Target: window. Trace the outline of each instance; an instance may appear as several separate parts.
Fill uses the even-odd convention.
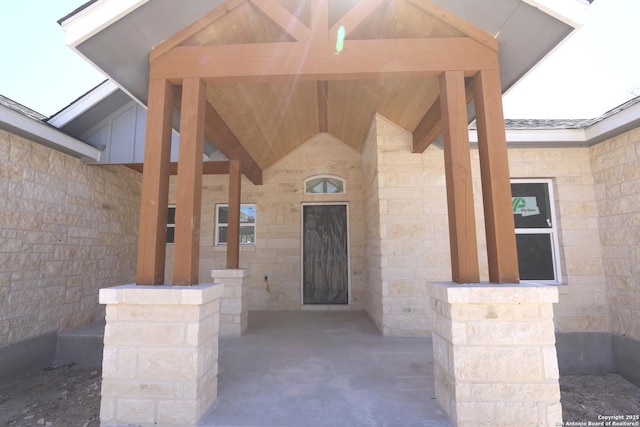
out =
[[[176,209],[175,205],[169,205],[168,210],[167,219],[166,242],[168,244],[173,244],[175,235],[175,215]]]
[[[318,176],[316,177],[308,178],[305,182],[305,194],[338,194],[345,193],[345,183],[343,179],[331,176]]]
[[[514,217],[519,268],[521,280],[550,284],[560,284],[561,276],[557,230],[553,200],[553,191],[551,180],[513,179],[511,183],[512,203]]]
[[[255,245],[256,205],[254,204],[242,204],[240,208],[240,245]],[[224,204],[224,205],[217,205],[216,222],[216,245],[226,245],[228,240],[228,205]]]

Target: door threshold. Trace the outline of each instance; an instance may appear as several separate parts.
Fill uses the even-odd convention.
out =
[[[308,311],[351,311],[352,309],[351,304],[301,304],[301,310]]]

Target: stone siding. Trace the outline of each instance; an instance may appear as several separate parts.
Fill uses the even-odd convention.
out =
[[[365,226],[366,230],[365,250],[365,281],[366,285],[365,300],[366,311],[379,330],[383,331],[383,308],[381,266],[380,213],[378,170],[377,129],[377,121],[373,119],[362,152],[362,173],[363,185]]]
[[[598,295],[603,304],[608,301],[610,312],[610,331],[614,334],[640,340],[640,160],[640,129],[636,129],[599,144],[591,148],[597,202],[600,214],[599,223],[603,252],[604,267],[609,283],[607,296]]]
[[[598,209],[590,153],[588,148],[575,148],[537,149],[509,149],[510,174],[512,178],[552,178],[555,196],[556,219],[558,227],[562,276],[562,285],[558,286],[559,294],[559,304],[554,305],[556,329],[561,332],[608,332],[608,309],[606,297],[606,279],[603,264],[603,251],[600,244],[600,235],[598,221]]]
[[[196,426],[217,395],[218,373],[218,347],[220,304],[224,285],[202,284],[196,286],[177,287],[124,285],[100,290],[100,303],[107,305],[103,360],[100,419],[103,426],[113,426],[136,425],[141,427],[154,426]]]
[[[430,331],[430,313],[427,283],[431,280],[445,280],[450,277],[446,198],[444,183],[444,164],[441,151],[435,147],[427,150],[422,154],[411,153],[412,135],[378,114],[375,118],[376,124],[376,165],[378,225],[380,261],[380,280],[382,304],[382,333],[386,335],[427,335]]]
[[[369,190],[366,195],[368,233],[367,250],[368,263],[381,269],[380,280],[376,279],[373,268],[369,267],[368,289],[374,292],[377,280],[381,287],[380,297],[384,312],[382,316],[368,306],[369,313],[385,334],[424,334],[430,331],[428,303],[425,286],[428,281],[451,281],[449,238],[443,151],[434,145],[421,154],[411,154],[412,135],[378,115],[374,124],[376,140],[370,137],[363,151],[363,168]],[[558,287],[561,302],[555,307],[555,320],[558,331],[608,331],[608,310],[606,298],[606,282],[602,260],[598,222],[598,213],[589,148],[509,149],[510,174],[512,178],[551,178],[554,188],[562,270],[562,284]],[[488,281],[488,274],[478,149],[471,151],[472,173],[481,280]],[[372,241],[373,232],[380,232],[379,243]],[[381,260],[370,258],[377,250]]]
[[[432,145],[422,154],[411,154],[412,135],[379,115],[374,115],[363,150],[359,153],[327,134],[318,135],[265,171],[263,186],[254,186],[243,177],[242,202],[257,204],[257,246],[241,247],[241,267],[250,270],[249,310],[300,309],[301,245],[301,202],[344,201],[349,202],[352,308],[366,310],[383,333],[397,335],[424,335],[430,332],[430,315],[426,285],[430,281],[451,281],[447,210],[443,150]],[[556,328],[563,332],[583,331],[604,332],[609,330],[606,280],[601,245],[594,175],[590,148],[509,149],[510,174],[512,178],[551,178],[554,190],[563,284],[559,285],[560,302],[555,308]],[[225,268],[226,248],[214,246],[215,205],[227,202],[227,176],[207,176],[204,181],[201,244],[201,281],[208,280],[210,269]],[[471,150],[476,223],[481,280],[488,278],[478,150]],[[338,175],[347,181],[347,193],[343,195],[304,195],[303,180],[315,174]],[[167,276],[170,281],[170,262],[172,247],[168,246]],[[175,200],[175,180],[172,180],[170,199]],[[269,276],[269,293],[263,277]]]
[[[364,221],[360,153],[328,134],[318,134],[275,164],[263,171],[263,185],[255,186],[243,176],[242,180],[241,203],[256,203],[256,246],[240,246],[240,268],[248,270],[249,288],[249,310],[301,310],[301,257],[302,203],[321,203],[344,202],[348,204],[351,281],[351,306],[332,306],[332,308],[364,310]],[[211,270],[226,268],[226,246],[215,246],[215,218],[216,204],[228,204],[228,175],[209,175],[204,177],[202,207],[200,261],[200,283],[210,280]],[[304,180],[314,175],[333,175],[344,179],[346,183],[346,194],[304,194]],[[167,245],[167,256],[166,281],[170,283],[173,245]],[[176,180],[172,177],[170,189],[170,201],[175,201],[175,190]],[[268,275],[269,291],[264,279]]]
[[[0,132],[0,347],[53,331],[61,331],[92,322],[104,314],[98,303],[98,292],[100,288],[131,282],[135,275],[141,174],[120,166],[88,166],[76,159],[8,132]]]
[[[433,337],[436,398],[456,426],[473,427],[481,425],[502,426],[553,426],[562,424],[562,410],[560,402],[559,373],[556,352],[552,304],[558,301],[557,287],[521,284],[489,285],[431,284],[433,310],[435,314]]]

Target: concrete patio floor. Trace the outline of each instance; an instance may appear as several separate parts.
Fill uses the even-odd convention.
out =
[[[219,344],[219,364],[218,397],[201,422],[201,426],[243,426],[247,427],[296,426],[451,426],[435,398],[432,343],[430,338],[382,337],[366,314],[362,312],[330,311],[303,311],[299,312],[249,312],[249,325],[246,334],[239,338],[221,337]]]

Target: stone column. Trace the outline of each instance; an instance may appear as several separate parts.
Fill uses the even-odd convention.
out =
[[[520,426],[561,425],[562,417],[552,304],[558,302],[558,291],[556,287],[527,284],[500,285],[436,283],[431,285],[432,304],[435,315],[433,338],[436,398],[455,425],[460,427],[485,425],[498,426]]]
[[[107,304],[104,343],[102,395],[100,417],[102,426],[121,425],[152,426],[195,426],[217,396],[219,312],[220,302],[223,292],[223,285],[201,284],[196,286],[161,286],[147,287],[127,285],[101,289],[99,295],[100,303]]]
[[[248,285],[249,271],[242,269],[219,269],[210,271],[214,282],[219,282],[224,284],[224,294],[221,301],[220,316],[220,336],[240,336],[245,332],[248,324]]]

